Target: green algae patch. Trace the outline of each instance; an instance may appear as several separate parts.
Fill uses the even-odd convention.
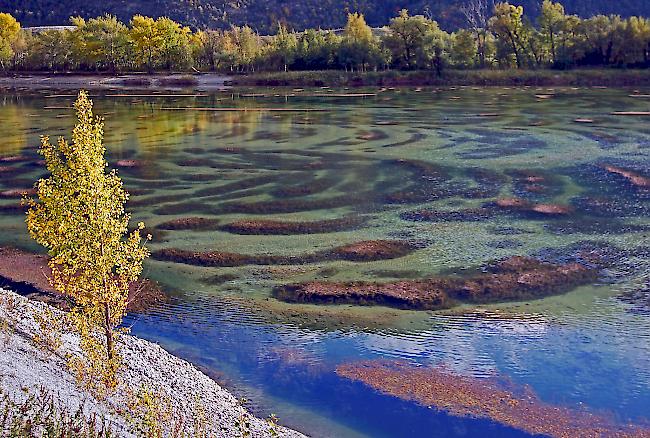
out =
[[[350,230],[362,225],[366,220],[361,217],[344,217],[346,218],[316,221],[306,221],[294,222],[267,220],[256,220],[252,219],[240,220],[224,225],[221,229],[232,234],[253,235],[286,235],[309,234],[319,234]]]

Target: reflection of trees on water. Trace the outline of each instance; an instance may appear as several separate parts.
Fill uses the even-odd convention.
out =
[[[18,101],[11,97],[4,96],[0,102],[0,137],[3,141],[0,141],[0,155],[5,155],[16,154],[22,151],[27,146],[27,119],[25,115],[24,109],[20,108]]]

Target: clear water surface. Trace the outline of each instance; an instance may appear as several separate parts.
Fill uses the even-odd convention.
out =
[[[323,234],[283,236],[243,236],[220,231],[154,231],[152,249],[173,248],[253,254],[299,255],[363,240],[400,239],[419,243],[421,249],[401,259],[363,263],[333,261],[311,264],[209,268],[149,260],[145,274],[163,284],[173,297],[172,303],[129,318],[133,332],[198,365],[244,399],[258,415],[278,414],[282,423],[315,436],[521,436],[525,433],[485,420],[459,418],[379,393],[335,375],[336,365],[363,359],[394,358],[425,365],[442,365],[458,373],[479,378],[498,375],[532,388],[544,402],[607,413],[622,422],[647,422],[650,417],[650,313],[648,309],[650,194],[603,170],[612,164],[650,176],[650,117],[611,115],[617,111],[649,111],[650,98],[629,96],[647,91],[627,89],[460,88],[411,90],[302,90],[268,89],[170,93],[160,97],[147,92],[104,91],[93,96],[97,113],[106,117],[106,140],[110,161],[135,160],[139,166],[119,168],[132,197],[130,210],[150,227],[173,219],[195,216],[215,218],[226,224],[236,219],[315,220],[360,216],[365,222],[355,229]],[[442,273],[475,268],[488,261],[513,255],[534,255],[556,259],[588,247],[608,247],[617,260],[597,284],[579,288],[567,294],[533,302],[462,308],[451,312],[420,312],[368,307],[291,305],[273,299],[270,292],[277,285],[318,279],[332,281],[421,278]],[[75,92],[4,91],[0,97],[0,157],[27,156],[30,160],[0,162],[0,191],[28,187],[41,173],[36,153],[39,135],[68,135],[74,120],[70,109]],[[514,195],[534,201],[574,206],[568,219],[501,214],[479,220],[408,221],[409,213],[420,210],[463,211]],[[28,238],[15,197],[0,198],[0,243],[38,250]],[[552,185],[539,192],[525,188],[517,178],[523,171],[543,175]],[[438,177],[418,172],[429,164]],[[632,302],[620,296],[635,292]]]

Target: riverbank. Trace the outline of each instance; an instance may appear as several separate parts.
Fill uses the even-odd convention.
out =
[[[432,71],[388,71],[357,73],[330,70],[324,71],[303,71],[263,73],[239,76],[234,76],[229,84],[239,86],[344,87],[381,86],[389,87],[412,86],[559,86],[595,87],[600,86],[608,87],[625,86],[650,86],[650,70],[598,69],[579,69],[566,71],[550,70],[487,70],[444,70],[440,76]]]
[[[191,89],[205,91],[226,89],[232,87],[410,87],[433,86],[536,86],[559,87],[650,87],[650,70],[598,69],[578,69],[565,71],[553,70],[486,70],[444,70],[440,76],[432,71],[408,71],[348,72],[337,70],[274,72],[266,72],[250,74],[228,75],[217,73],[185,74],[150,74],[138,73],[118,75],[71,73],[20,73],[10,76],[0,76],[0,88],[39,90],[43,89],[76,89],[105,90],[123,89],[142,90],[168,90]]]
[[[43,303],[33,301],[5,289],[0,289],[0,399],[0,409],[8,410],[14,424],[27,423],[30,412],[26,409],[11,409],[44,400],[50,415],[34,415],[38,420],[51,419],[61,425],[81,411],[85,427],[106,428],[118,437],[147,436],[154,427],[160,427],[166,435],[183,436],[200,436],[305,437],[299,433],[251,415],[234,396],[189,363],[170,354],[157,345],[130,335],[123,335],[121,349],[124,365],[121,375],[121,386],[116,395],[103,400],[78,387],[67,365],[67,356],[79,354],[78,338],[61,323],[64,313]],[[44,427],[48,424],[39,423],[28,427]]]

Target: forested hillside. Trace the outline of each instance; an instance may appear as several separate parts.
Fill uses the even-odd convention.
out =
[[[262,33],[273,32],[280,21],[292,28],[299,30],[306,28],[338,28],[345,25],[347,12],[362,12],[371,26],[382,26],[402,8],[406,8],[413,13],[422,13],[438,21],[443,28],[453,30],[464,24],[464,18],[458,7],[468,0],[138,0],[0,0],[0,12],[9,12],[20,21],[23,26],[54,25],[68,24],[70,16],[79,15],[86,18],[111,13],[126,23],[136,13],[155,17],[166,16],[197,29],[228,27],[232,24],[240,25],[247,24]],[[564,0],[564,4],[568,13],[589,16],[597,14],[648,15],[650,8],[650,0]],[[528,14],[534,16],[539,7],[539,0],[522,0],[512,2],[523,5]]]

